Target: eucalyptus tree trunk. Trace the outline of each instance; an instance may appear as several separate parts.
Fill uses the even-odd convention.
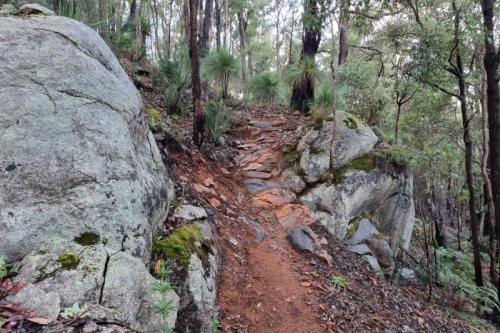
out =
[[[494,21],[494,4],[497,0],[482,0],[482,6],[485,35],[485,50],[483,62],[486,74],[487,91],[486,95],[489,131],[489,148],[491,168],[491,182],[492,192],[495,214],[494,218],[495,222],[496,254],[497,261],[500,254],[500,93],[499,89],[500,75],[498,72],[500,61],[500,45],[497,50],[495,46]],[[497,274],[498,278],[497,284],[498,298],[500,301],[500,274]],[[498,323],[498,312],[496,319]]]
[[[216,35],[216,47],[219,48],[221,47],[221,6],[219,0],[214,0],[215,4],[215,15]]]
[[[206,0],[205,5],[205,10],[203,22],[203,26],[201,44],[201,57],[205,56],[209,53],[210,45],[210,30],[212,23],[213,0]]]
[[[238,11],[237,15],[238,19],[238,24],[240,41],[241,59],[242,64],[241,68],[242,72],[242,76],[243,82],[247,82],[247,74],[246,70],[247,66],[246,59],[246,39],[247,21],[243,12],[244,11]]]
[[[339,29],[339,50],[338,65],[342,65],[346,63],[348,58],[348,44],[349,40],[348,36],[349,18],[348,10],[350,5],[350,0],[342,0],[340,8]]]
[[[108,41],[109,37],[108,17],[107,12],[107,0],[99,0],[98,3],[98,7],[100,26],[99,32],[101,37],[106,41]]]
[[[458,81],[460,106],[463,128],[463,137],[465,148],[465,159],[466,179],[469,195],[469,210],[471,234],[473,249],[475,276],[475,281],[477,286],[483,286],[483,282],[481,260],[479,248],[478,229],[478,221],[476,211],[476,197],[475,184],[473,172],[473,142],[471,134],[470,119],[468,114],[466,96],[467,91],[462,57],[460,45],[460,24],[461,22],[460,13],[456,5],[456,1],[452,0],[452,6],[454,17],[454,39],[455,67],[452,71],[455,75]]]
[[[200,66],[199,53],[198,28],[197,20],[198,16],[197,9],[198,11],[198,0],[189,0],[189,25],[190,29],[189,42],[189,51],[191,63],[191,76],[192,92],[193,114],[193,143],[200,148],[203,142],[204,128],[204,121],[203,108],[201,96]]]
[[[135,21],[135,47],[134,60],[138,61],[141,57],[141,54],[143,42],[142,37],[142,22],[141,18],[142,12],[142,2],[141,0],[137,0],[138,3]]]

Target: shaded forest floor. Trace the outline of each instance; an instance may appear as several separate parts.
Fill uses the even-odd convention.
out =
[[[298,133],[297,128],[310,120],[297,114],[290,114],[285,107],[238,107],[226,146],[216,146],[206,143],[200,151],[190,144],[191,120],[187,117],[172,117],[172,133],[155,135],[160,149],[165,148],[165,161],[178,187],[186,198],[208,208],[218,229],[223,255],[218,298],[223,332],[269,333],[274,332],[298,333],[335,332],[459,332],[481,331],[458,317],[465,318],[473,314],[456,312],[462,303],[454,296],[442,290],[435,292],[433,299],[428,303],[426,288],[418,282],[388,282],[373,272],[366,261],[347,250],[346,246],[331,236],[320,226],[312,227],[319,237],[325,251],[321,257],[295,250],[287,238],[289,231],[299,225],[309,224],[311,220],[310,211],[296,200],[293,194],[282,188],[287,179],[280,176],[283,169],[283,148]],[[161,108],[154,96],[148,94],[145,100]]]

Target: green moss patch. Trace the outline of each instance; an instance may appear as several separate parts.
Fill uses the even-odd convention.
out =
[[[358,122],[359,122],[354,116],[350,115],[346,115],[346,119],[344,119],[344,122],[349,129],[357,129],[358,127]]]
[[[82,245],[83,246],[88,246],[97,245],[101,240],[100,236],[98,234],[91,232],[85,232],[74,238],[74,241],[78,244]]]
[[[197,242],[202,242],[202,235],[200,227],[198,224],[189,224],[175,230],[168,238],[154,242],[153,248],[155,252],[163,254],[168,257],[180,262],[186,266],[189,262],[192,254],[197,253],[200,258],[204,257],[206,253],[201,246],[197,246]]]
[[[352,160],[351,162],[338,169],[333,172],[333,183],[338,184],[343,183],[346,172],[353,170],[362,170],[368,172],[376,167],[375,160],[370,156],[367,156]]]
[[[296,151],[292,151],[285,153],[283,156],[283,162],[286,168],[287,167],[291,167],[295,165],[298,161],[300,158],[300,153]]]
[[[71,252],[67,252],[60,256],[59,255],[58,261],[64,269],[74,269],[79,265],[80,261],[80,260],[79,256]]]

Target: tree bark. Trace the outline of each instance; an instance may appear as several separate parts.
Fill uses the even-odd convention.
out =
[[[247,66],[246,59],[246,39],[247,21],[243,12],[244,11],[238,11],[237,15],[238,19],[239,34],[240,40],[240,50],[242,66],[241,65],[242,74],[242,78],[243,82],[247,82],[247,74],[246,70]]]
[[[221,7],[219,1],[220,0],[214,0],[215,4],[215,14],[216,34],[216,47],[219,48],[221,47]]]
[[[339,66],[347,63],[348,55],[348,38],[349,16],[348,11],[350,4],[350,0],[342,0],[340,8],[339,31],[339,53],[338,62]]]
[[[500,254],[500,93],[499,88],[500,76],[498,71],[500,60],[500,46],[497,50],[494,44],[495,40],[494,35],[494,6],[495,0],[482,0],[482,7],[485,38],[485,51],[483,61],[486,74],[486,83],[487,89],[486,98],[489,132],[489,147],[491,170],[491,184],[495,215],[494,217],[495,225],[496,251],[496,255],[497,261]],[[500,301],[500,274],[496,273],[498,278],[496,285],[497,286],[498,298]],[[495,320],[498,322],[498,312]]]
[[[212,23],[213,0],[206,0],[205,5],[205,10],[203,22],[203,27],[201,45],[201,57],[205,56],[209,53],[210,45],[210,30]]]
[[[141,57],[142,45],[143,41],[142,38],[142,22],[141,18],[142,8],[142,2],[141,0],[137,0],[138,4],[135,21],[135,47],[134,60],[138,61]]]
[[[203,108],[201,96],[200,65],[198,47],[199,49],[197,17],[198,0],[189,0],[189,25],[190,29],[189,42],[189,49],[191,64],[192,97],[193,107],[193,143],[200,148],[203,142],[204,126],[204,121]]]
[[[105,0],[99,0],[98,3],[98,7],[100,26],[99,33],[102,38],[106,41],[108,41],[109,33],[108,25],[107,8],[107,1]]]
[[[309,18],[303,22],[303,33],[301,59],[300,61],[304,61],[306,58],[310,58],[314,61],[316,55],[321,41],[321,29],[322,23],[320,16],[318,5],[318,0],[304,0],[304,12]],[[299,110],[302,114],[309,114],[310,104],[314,99],[314,83],[312,77],[304,77],[306,78],[295,83],[293,87],[291,101],[291,108],[294,110]]]

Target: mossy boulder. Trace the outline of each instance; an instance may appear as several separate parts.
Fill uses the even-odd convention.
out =
[[[339,110],[336,114],[336,137],[335,144],[331,150],[334,122],[326,119],[321,122],[321,126],[313,126],[301,139],[297,147],[297,151],[301,154],[300,161],[300,166],[305,172],[304,180],[308,183],[315,183],[324,175],[328,172],[330,164],[330,156],[333,155],[333,167],[337,169],[349,164],[352,160],[356,159],[371,152],[377,142],[377,138],[371,129],[353,116]]]
[[[375,168],[376,166],[374,158],[368,155],[363,157],[355,159],[338,169],[333,172],[333,183],[338,184],[343,183],[345,175],[348,171],[355,170],[362,170],[368,172]]]
[[[200,225],[196,223],[192,223],[184,226],[177,229],[165,239],[154,242],[153,248],[155,252],[160,253],[185,265],[188,265],[192,254],[195,253],[201,258],[207,255],[205,250],[204,250],[202,245],[203,237],[201,230]]]

